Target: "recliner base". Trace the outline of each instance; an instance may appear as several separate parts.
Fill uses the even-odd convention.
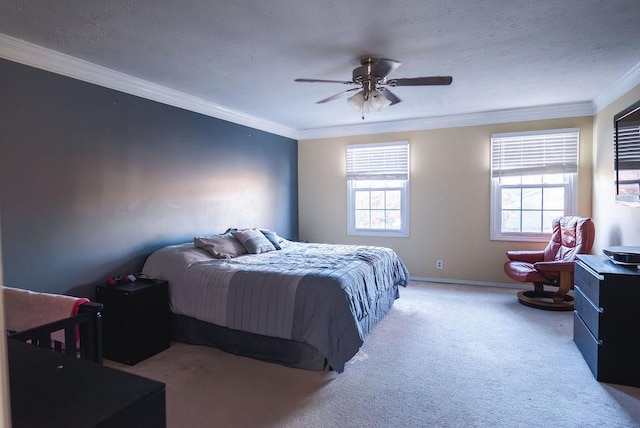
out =
[[[574,309],[574,297],[568,293],[563,295],[559,295],[558,292],[550,291],[523,290],[518,292],[517,295],[519,302],[527,306],[540,309],[558,311],[570,311]]]

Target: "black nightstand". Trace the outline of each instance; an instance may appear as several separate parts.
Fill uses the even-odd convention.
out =
[[[103,332],[104,358],[129,365],[133,365],[168,348],[170,341],[168,282],[163,280],[149,279],[142,279],[135,282],[113,286],[101,285],[96,286],[96,301],[104,304],[103,317]]]

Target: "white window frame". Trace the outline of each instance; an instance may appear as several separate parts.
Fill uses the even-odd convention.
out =
[[[490,240],[534,242],[549,242],[550,233],[515,232],[501,232],[502,212],[502,190],[510,188],[539,188],[546,189],[558,187],[564,187],[564,216],[577,215],[578,181],[579,138],[579,128],[570,128],[538,131],[492,134],[491,139],[491,171]],[[553,174],[564,173],[568,182],[555,184],[537,184],[527,185],[501,184],[496,167],[500,163],[496,156],[500,156],[494,146],[495,141],[501,139],[520,138],[524,141],[533,144],[534,141],[559,134],[576,134],[576,140],[575,153],[569,150],[565,153],[560,150],[556,152],[560,157],[551,156],[547,158],[541,154],[530,151],[523,147],[522,154],[533,154],[541,159],[541,163],[529,164],[524,160],[522,168],[511,165],[502,170],[504,175],[517,176]],[[526,208],[520,211],[525,212]]]
[[[408,141],[396,141],[392,142],[346,145],[347,161],[347,234],[351,236],[407,237],[409,236],[410,225],[409,206],[410,146]],[[399,190],[401,195],[400,210],[401,225],[400,229],[356,228],[356,192],[363,189],[352,185],[359,180],[371,181],[378,180],[400,181],[400,186],[384,186],[367,189],[371,191],[382,190]],[[403,176],[401,165],[399,170],[397,165],[389,170],[384,168],[373,171],[357,170],[358,167],[350,166],[350,158],[349,151],[353,149],[365,149],[370,148],[379,149],[386,147],[406,147],[406,169]]]

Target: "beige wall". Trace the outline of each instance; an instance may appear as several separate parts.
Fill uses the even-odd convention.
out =
[[[494,133],[578,127],[580,131],[579,215],[591,216],[592,138],[592,117],[581,117],[555,120],[476,126],[374,135],[299,141],[299,212],[300,238],[317,242],[379,245],[392,248],[403,258],[413,278],[438,278],[483,283],[511,283],[504,273],[505,252],[510,249],[530,249],[543,248],[545,244],[496,241],[489,240],[490,194],[490,135]],[[410,238],[351,237],[346,234],[345,144],[409,140],[410,144],[411,167],[410,186]],[[444,267],[441,271],[435,268],[436,260],[443,260]]]
[[[594,119],[594,130],[593,207],[593,215],[596,226],[596,238],[594,252],[600,253],[603,247],[615,245],[640,246],[640,209],[622,205],[615,203],[614,168],[613,116],[617,113],[640,99],[640,84],[599,112]]]

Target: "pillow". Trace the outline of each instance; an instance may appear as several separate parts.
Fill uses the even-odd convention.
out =
[[[274,232],[270,230],[264,229],[260,229],[260,232],[269,240],[276,250],[281,250],[280,242],[282,242],[282,238],[281,238]]]
[[[248,253],[244,247],[231,233],[227,234],[217,235],[210,237],[194,237],[194,246],[208,251],[213,257],[220,259],[226,259],[235,257]]]
[[[252,254],[258,254],[275,250],[274,246],[258,229],[248,229],[244,230],[239,230],[231,233],[245,248],[246,251]]]

